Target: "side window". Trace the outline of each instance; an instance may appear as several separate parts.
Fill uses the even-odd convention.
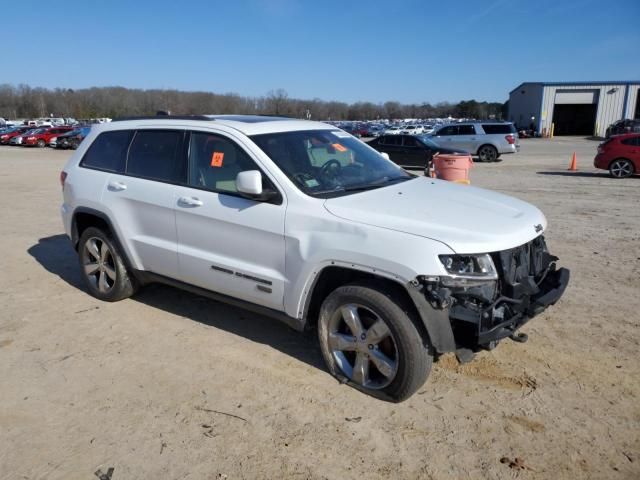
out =
[[[515,129],[512,124],[483,124],[482,127],[486,134],[506,134],[515,133]]]
[[[233,193],[237,192],[236,179],[238,172],[250,170],[260,170],[247,153],[232,141],[222,136],[206,133],[192,132],[189,151],[189,185],[199,188],[204,188],[216,191]],[[263,174],[263,188],[273,188]]]
[[[633,138],[628,138],[621,141],[622,144],[630,146],[640,146],[640,137],[631,137]]]
[[[137,131],[129,150],[129,155],[127,160],[126,173],[131,175],[150,179],[175,183],[183,183],[186,176],[186,166],[183,158],[181,146],[184,135],[184,131],[152,130]]]
[[[399,135],[392,135],[390,136],[386,136],[387,140],[385,144],[391,146],[397,146],[401,145],[401,136]]]
[[[120,130],[118,131],[109,131],[101,133],[94,141],[88,149],[79,165],[85,167],[120,173],[124,172],[125,168],[127,150],[134,132],[130,130]]]
[[[457,126],[446,126],[439,130],[436,135],[445,136],[456,135],[457,133]]]
[[[418,145],[418,141],[414,138],[410,136],[403,136],[403,145],[406,147],[417,147]]]
[[[472,125],[462,125],[458,126],[458,135],[475,135],[475,127]]]

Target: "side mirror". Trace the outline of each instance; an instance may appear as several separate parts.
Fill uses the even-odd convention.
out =
[[[239,172],[236,178],[236,185],[237,191],[246,197],[258,201],[269,201],[275,198],[279,195],[277,191],[271,190],[263,190],[262,185],[262,173],[257,170],[251,170]]]
[[[250,170],[238,173],[236,180],[236,187],[238,192],[253,196],[259,196],[262,192],[262,174],[257,170]]]
[[[389,154],[385,152],[382,152],[379,154],[387,160],[390,160],[390,158]]]

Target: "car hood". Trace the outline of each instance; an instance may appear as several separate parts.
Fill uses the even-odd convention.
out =
[[[547,220],[539,209],[523,201],[492,191],[425,177],[419,177],[402,183],[359,193],[325,200],[324,206],[332,214],[343,219],[433,239],[448,245],[455,253],[483,253],[504,250],[524,244],[541,234],[546,228]]]

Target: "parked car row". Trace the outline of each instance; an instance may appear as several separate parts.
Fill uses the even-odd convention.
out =
[[[43,148],[47,146],[54,148],[67,149],[76,149],[88,134],[91,127],[83,127],[61,126],[38,128],[31,126],[19,126],[2,129],[0,129],[0,144],[5,145],[33,147],[38,147]]]
[[[385,134],[369,142],[369,145],[379,151],[387,153],[393,161],[401,165],[422,167],[426,165],[436,151],[443,153],[459,153],[470,154],[478,157],[480,161],[487,162],[497,161],[501,154],[516,153],[520,148],[518,135],[513,124],[501,122],[469,122],[441,126],[430,135],[412,133],[422,129],[406,129],[391,133],[385,132]]]

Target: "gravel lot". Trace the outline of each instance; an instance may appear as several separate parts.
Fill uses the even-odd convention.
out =
[[[480,353],[473,363],[460,367],[451,355],[440,358],[427,384],[407,402],[395,405],[379,402],[333,380],[325,370],[313,333],[301,335],[270,319],[163,286],[149,286],[132,299],[114,304],[100,303],[82,290],[75,254],[63,233],[58,211],[61,195],[57,177],[70,152],[0,146],[0,450],[0,477],[14,479],[91,479],[113,467],[112,479],[363,478],[482,479],[628,479],[640,477],[640,313],[640,177],[617,181],[591,168],[597,141],[557,138],[553,140],[522,140],[522,151],[493,164],[475,164],[471,183],[516,196],[540,207],[550,220],[547,238],[550,248],[572,272],[572,281],[562,301],[522,329],[531,337],[525,345],[505,340],[495,351]],[[573,151],[577,152],[579,172],[566,172]]]

